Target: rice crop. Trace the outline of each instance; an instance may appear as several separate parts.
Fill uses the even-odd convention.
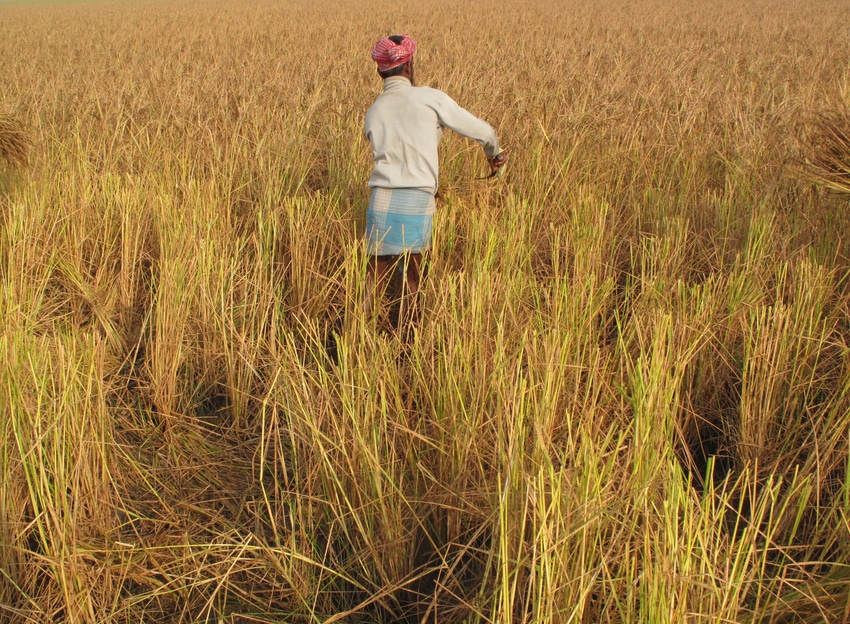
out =
[[[847,3],[793,0],[512,3],[430,1],[419,3],[161,0],[150,2],[2,3],[0,16],[0,176],[0,620],[11,623],[654,622],[836,622],[850,619],[850,341],[846,241],[850,232],[842,146],[850,70]],[[362,312],[366,258],[361,240],[372,155],[361,124],[381,85],[367,51],[374,40],[398,31],[417,39],[417,81],[439,88],[494,126],[511,157],[504,177],[480,181],[488,166],[478,145],[448,133],[443,137],[438,209],[418,323],[399,327],[389,302],[374,315]]]
[[[822,111],[802,126],[801,141],[803,154],[800,169],[801,177],[824,187],[840,193],[850,193],[850,114],[844,109],[838,110]]]
[[[0,163],[3,163],[6,167],[21,166],[27,163],[26,137],[20,125],[14,118],[9,115],[0,115]]]

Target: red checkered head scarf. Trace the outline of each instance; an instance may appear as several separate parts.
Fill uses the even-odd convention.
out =
[[[411,60],[415,54],[416,48],[416,44],[413,39],[406,35],[399,35],[396,37],[401,37],[401,43],[396,43],[388,37],[379,40],[373,46],[371,52],[372,59],[377,63],[379,71],[386,71],[397,67]]]

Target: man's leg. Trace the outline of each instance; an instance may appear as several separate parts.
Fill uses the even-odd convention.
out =
[[[370,314],[375,307],[376,301],[380,301],[386,291],[391,275],[392,270],[398,260],[398,256],[388,255],[370,256],[367,267],[363,306],[365,314]]]
[[[423,263],[423,253],[412,253],[405,255],[404,260],[406,294],[414,296],[418,293],[422,275]]]
[[[404,282],[401,302],[400,319],[400,325],[405,326],[414,323],[419,320],[419,295],[420,285],[426,266],[422,253],[412,253],[404,255],[403,260]]]

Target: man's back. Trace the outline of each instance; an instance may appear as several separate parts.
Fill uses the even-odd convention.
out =
[[[412,87],[407,79],[400,77],[392,77],[384,81],[384,90],[366,114],[365,131],[373,149],[374,168],[369,180],[369,187],[396,188],[421,188],[432,193],[436,191],[438,172],[437,147],[443,131],[433,104],[436,99],[433,95],[443,95],[438,91],[424,87]]]
[[[366,114],[365,132],[373,148],[374,168],[369,180],[369,187],[394,188],[418,188],[436,193],[438,182],[438,146],[444,126],[479,142],[490,156],[498,153],[498,142],[494,131],[489,125],[461,108],[446,93],[427,87],[412,87],[408,78],[392,77],[384,80],[384,90]]]

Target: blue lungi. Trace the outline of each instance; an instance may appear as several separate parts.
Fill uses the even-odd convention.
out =
[[[367,211],[365,238],[370,255],[399,255],[406,252],[421,253],[427,250],[430,245],[432,219],[436,209],[435,197],[430,191],[414,188],[391,189],[374,187]]]

